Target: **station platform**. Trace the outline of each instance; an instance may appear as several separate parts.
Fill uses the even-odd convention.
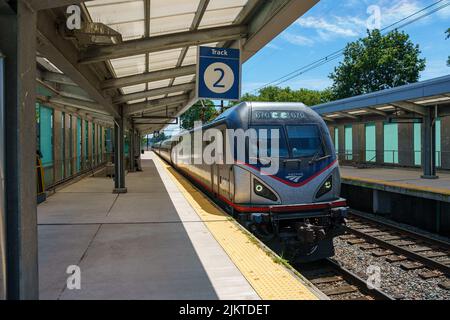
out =
[[[143,172],[129,173],[127,177],[128,194],[112,194],[113,182],[110,178],[92,177],[83,179],[58,191],[38,207],[39,257],[40,299],[197,299],[201,300],[228,299],[256,300],[261,299],[295,299],[314,300],[325,298],[312,285],[284,264],[280,262],[262,245],[233,220],[216,207],[213,203],[175,171],[152,153],[148,152],[142,157]],[[81,289],[68,289],[66,283],[68,276],[66,269],[72,265],[79,266],[81,271]]]
[[[346,166],[341,166],[342,183],[351,185],[407,195],[427,199],[446,202],[450,202],[450,173],[438,173],[439,179],[421,179],[422,171],[413,169],[397,168],[358,168]]]

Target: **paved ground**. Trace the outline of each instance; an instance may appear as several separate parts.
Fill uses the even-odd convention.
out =
[[[450,173],[438,173],[439,179],[421,179],[422,172],[418,170],[408,169],[369,168],[359,169],[358,168],[342,166],[341,169],[341,173],[343,177],[349,179],[354,178],[367,180],[369,182],[373,180],[385,181],[391,183],[397,184],[415,189],[425,190],[429,191],[436,190],[436,192],[450,193]]]
[[[144,172],[127,174],[128,194],[112,195],[113,183],[110,178],[86,178],[56,193],[38,207],[40,299],[260,299],[254,290],[215,240],[173,182],[166,178],[162,180],[152,160],[143,160]],[[81,290],[66,289],[67,269],[71,264],[81,267]]]

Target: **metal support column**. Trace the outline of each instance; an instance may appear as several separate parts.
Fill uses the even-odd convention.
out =
[[[130,140],[129,159],[129,166],[130,172],[134,172],[136,171],[135,164],[135,149],[136,135],[135,130],[133,124],[130,129]]]
[[[36,13],[31,10],[24,1],[12,1],[7,4],[0,0],[0,50],[5,56],[5,73],[7,77],[5,84],[5,144],[0,147],[5,147],[5,184],[6,224],[7,238],[6,245],[7,267],[7,299],[37,299],[39,291],[38,284],[37,212],[36,203],[36,116],[35,112],[36,90]]]
[[[438,176],[436,174],[436,154],[435,150],[436,144],[435,119],[436,120],[434,108],[428,108],[427,114],[423,117],[422,140],[422,154],[423,172],[422,179],[438,179]]]
[[[115,187],[112,193],[127,193],[127,189],[125,186],[125,165],[124,142],[124,130],[125,122],[123,117],[121,118],[115,119],[114,132],[114,153],[115,175]]]

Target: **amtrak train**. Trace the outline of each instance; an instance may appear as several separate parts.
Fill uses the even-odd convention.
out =
[[[311,109],[300,103],[243,102],[229,109],[219,116],[211,123],[180,134],[153,146],[154,152],[177,169],[224,208],[243,225],[270,246],[284,251],[286,257],[301,262],[313,261],[334,255],[333,237],[342,233],[347,211],[346,201],[340,197],[340,175],[337,157],[327,126],[320,116]],[[231,161],[218,161],[209,164],[198,160],[210,149],[221,159],[231,158]],[[208,138],[203,137],[199,146],[195,147],[195,138],[207,131],[211,129],[223,134],[220,140],[215,134]],[[236,132],[253,132],[255,136],[247,134],[239,142]],[[237,152],[239,148],[245,151],[244,157]],[[261,136],[268,139],[266,143],[261,143]],[[216,140],[215,149],[209,144]]]

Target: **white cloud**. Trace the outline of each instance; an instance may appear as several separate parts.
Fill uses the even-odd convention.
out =
[[[351,24],[352,24],[349,18],[338,17],[334,17],[334,22],[327,21],[322,17],[318,18],[318,17],[309,16],[311,17],[300,18],[297,22],[298,25],[305,28],[311,28],[316,30],[321,38],[325,40],[328,40],[337,36],[340,37],[354,37],[359,34]]]
[[[417,1],[405,0],[401,0],[392,5],[386,6],[381,6],[381,20],[383,28],[388,26],[422,9],[425,6]],[[390,2],[389,0],[389,4],[393,4]],[[415,16],[416,17],[420,15]]]
[[[307,37],[300,35],[289,33],[283,33],[282,35],[283,39],[284,39],[290,43],[295,45],[306,46],[312,46],[314,43],[315,42],[311,39]]]
[[[265,46],[265,47],[275,50],[281,50],[283,49],[279,46],[272,43],[270,43]]]
[[[333,15],[311,16],[302,17],[296,21],[296,24],[304,29],[314,30],[318,38],[323,41],[331,41],[340,38],[354,38],[364,36],[367,28],[367,22],[370,17],[366,10],[373,3],[372,1],[363,3],[350,0],[343,5],[348,8],[352,7],[358,10],[359,14],[353,15]],[[382,28],[389,26],[394,23],[409,16],[425,7],[424,4],[417,0],[400,0],[394,2],[390,0],[380,0],[375,4],[380,7],[381,15],[381,24]],[[450,17],[450,6],[438,12],[439,18]],[[419,23],[425,23],[431,20],[431,17],[421,19]],[[403,22],[409,21],[421,15],[420,13]],[[356,8],[358,5],[363,7]],[[397,27],[403,23],[399,23]]]
[[[447,19],[450,18],[450,6],[448,6],[443,9],[437,12],[438,16],[443,19]]]

